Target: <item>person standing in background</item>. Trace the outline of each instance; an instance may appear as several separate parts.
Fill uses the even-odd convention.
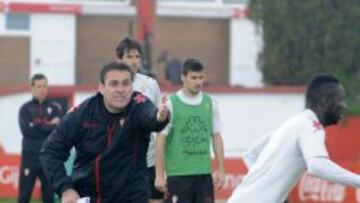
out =
[[[39,159],[39,153],[44,141],[59,122],[60,118],[60,112],[59,105],[47,99],[48,85],[48,81],[45,75],[41,74],[35,74],[31,79],[30,83],[31,87],[32,99],[24,104],[21,108],[19,114],[19,123],[21,131],[23,135],[21,157],[21,161],[19,183],[18,203],[26,203],[30,202],[31,196],[37,176],[39,177],[41,182],[41,191],[44,202],[49,203],[54,203],[54,193],[52,188],[41,167]]]
[[[148,76],[139,73],[141,62],[142,54],[140,44],[135,40],[129,37],[126,37],[122,40],[121,40],[116,49],[116,55],[118,60],[128,65],[134,75],[133,88],[134,91],[138,91],[142,93],[146,96],[157,106],[160,104],[160,99],[161,95],[159,86],[156,80]],[[149,180],[150,198],[149,203],[161,203],[163,198],[163,193],[157,190],[154,185],[155,183],[155,169],[154,165],[155,141],[155,133],[151,133],[150,140],[147,155],[147,161]]]
[[[217,104],[213,98],[202,92],[204,81],[204,69],[202,63],[195,59],[189,59],[184,62],[181,76],[183,84],[182,89],[174,94],[170,95],[167,105],[171,115],[171,119],[168,125],[158,136],[156,140],[156,187],[160,190],[165,192],[165,202],[170,203],[174,202],[181,203],[214,203],[214,189],[220,189],[224,182],[225,175],[223,142],[220,130],[220,118]],[[212,175],[210,147],[211,143],[213,148],[218,170]]]

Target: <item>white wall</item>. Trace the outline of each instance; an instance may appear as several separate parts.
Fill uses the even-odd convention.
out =
[[[30,93],[22,93],[24,94],[19,94],[1,97],[0,98],[0,142],[5,149],[6,153],[20,153],[21,146],[21,142],[22,138],[18,122],[18,115],[20,107],[27,101],[32,98]]]
[[[78,105],[83,101],[89,97],[96,93],[95,91],[93,92],[79,92],[74,95],[74,105],[76,106]]]
[[[30,75],[37,73],[44,73],[48,78],[51,85],[75,85],[75,74],[76,32],[76,22],[75,15],[49,14],[31,14],[31,32]]]
[[[290,116],[299,112],[303,109],[304,103],[302,94],[214,94],[219,104],[219,108],[222,121],[222,132],[224,140],[225,150],[225,156],[230,157],[239,156],[245,148],[265,133],[274,129],[282,122],[286,120]]]
[[[278,124],[285,120],[290,116],[299,112],[303,109],[304,103],[303,94],[281,94],[251,93],[245,93],[223,94],[220,93],[216,94],[212,94],[218,102],[220,114],[222,122],[222,133],[224,138],[225,152],[227,157],[235,157],[240,156],[243,150],[250,144],[263,134],[276,128]],[[19,153],[21,148],[21,136],[18,124],[18,112],[21,105],[30,98],[30,94],[19,94],[0,98],[0,141],[4,146],[6,151],[10,153]],[[74,105],[78,104],[90,96],[95,92],[77,92],[74,97]]]
[[[262,35],[261,30],[258,29],[254,23],[247,18],[234,18],[230,20],[230,35],[231,43],[229,44],[230,48],[230,67],[229,73],[230,85],[239,85],[249,87],[256,87],[263,86],[262,78],[262,74],[257,65],[259,52],[262,50],[263,44]]]
[[[5,14],[0,12],[0,32],[1,34],[5,32],[5,22],[6,24],[5,19]]]

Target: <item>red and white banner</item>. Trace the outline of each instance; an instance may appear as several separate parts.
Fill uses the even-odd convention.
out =
[[[5,10],[5,6],[4,2],[0,2],[0,12],[3,12]]]
[[[298,183],[290,195],[290,202],[315,203],[360,203],[360,189],[356,189],[316,178],[309,174],[305,174]],[[9,155],[0,153],[0,198],[16,198],[18,193],[18,183],[19,171],[20,155]],[[241,181],[247,170],[242,160],[240,159],[226,159],[225,163],[227,171],[223,188],[216,192],[216,199],[226,199],[230,196],[232,192]],[[360,165],[350,164],[342,164],[346,168],[357,173],[360,173]],[[34,188],[33,199],[40,199],[40,184],[38,181]]]
[[[244,163],[241,159],[226,159],[225,162],[226,173],[224,185],[223,186],[220,190],[216,191],[216,199],[226,199],[230,196],[232,192],[241,181],[243,177],[247,172],[247,169]],[[213,159],[213,166],[215,166],[215,162]]]
[[[36,3],[9,3],[8,5],[10,13],[11,12],[15,12],[44,13],[72,13],[79,14],[82,12],[82,8],[80,5],[72,4],[56,4]]]
[[[315,203],[360,203],[360,189],[352,188],[354,187],[349,187],[324,180],[317,178],[307,173],[301,178],[301,179],[291,193],[290,202]],[[356,173],[360,173],[360,165],[350,164],[344,165],[344,167]]]
[[[0,198],[16,198],[18,194],[18,181],[19,175],[20,155],[12,155],[4,154],[0,153]],[[226,199],[232,192],[235,187],[240,183],[243,176],[247,171],[245,166],[241,159],[225,159],[225,165],[227,169],[227,172],[224,185],[222,189],[216,192],[216,199]],[[40,199],[40,184],[38,181],[34,188],[33,199]]]
[[[296,186],[292,191],[289,198],[290,202],[313,203],[360,203],[360,189],[353,188],[323,180],[306,173],[300,180]],[[242,160],[238,159],[226,159],[226,164],[227,172],[224,187],[220,190],[216,192],[216,199],[226,199],[230,196],[232,192],[241,181],[247,170]],[[356,164],[340,164],[345,168],[359,174],[360,172],[360,165]]]
[[[77,14],[81,14],[83,9],[82,5],[76,4],[71,4],[49,3],[36,3],[26,2],[28,3],[20,2],[10,2],[6,3],[2,1],[0,1],[0,12],[4,12],[5,10],[9,12],[13,12],[34,13],[62,13]]]
[[[18,184],[19,174],[20,156],[18,155],[12,155],[4,154],[0,152],[0,198],[16,198],[18,195]],[[38,181],[36,182],[32,197],[35,199],[39,199],[40,197],[40,182]]]

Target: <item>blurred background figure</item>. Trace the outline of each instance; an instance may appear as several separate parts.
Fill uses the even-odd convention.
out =
[[[59,105],[47,99],[48,83],[46,76],[42,74],[35,74],[31,79],[30,83],[31,87],[32,99],[24,104],[21,108],[19,114],[19,124],[23,135],[20,172],[19,181],[19,190],[18,203],[26,203],[30,202],[31,197],[36,179],[39,178],[41,182],[41,188],[43,201],[47,203],[54,203],[54,193],[52,187],[43,170],[40,163],[39,156],[40,150],[45,140],[60,121],[60,112]]]
[[[130,37],[126,37],[121,40],[116,49],[116,53],[118,60],[128,65],[134,75],[134,80],[132,84],[134,91],[138,91],[147,96],[157,107],[160,103],[160,89],[157,81],[153,78],[138,72],[142,64],[142,53],[140,44],[134,39]],[[150,134],[150,140],[148,148],[147,156],[147,160],[149,184],[148,188],[150,192],[150,203],[162,202],[163,193],[157,190],[154,185],[155,183],[155,169],[154,167],[155,163],[154,159],[155,149],[155,133]],[[144,70],[149,70],[148,68]]]
[[[163,50],[160,55],[156,61],[158,65],[162,66],[164,68],[165,78],[165,79],[169,81],[173,84],[176,85],[180,85],[181,83],[181,67],[182,65],[180,60],[175,57],[174,57],[169,60],[169,54],[167,50]]]

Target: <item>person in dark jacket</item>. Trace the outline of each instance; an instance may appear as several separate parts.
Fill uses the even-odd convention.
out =
[[[42,199],[47,203],[54,203],[54,193],[41,167],[39,159],[39,153],[44,141],[59,122],[60,110],[57,104],[47,99],[47,89],[48,89],[46,76],[42,74],[35,74],[31,79],[31,90],[33,98],[22,106],[19,113],[19,123],[21,131],[23,135],[22,146],[22,152],[20,169],[18,203],[29,203],[36,179],[39,176],[41,183]]]
[[[66,115],[44,144],[40,157],[42,165],[53,184],[57,193],[62,196],[62,202],[74,203],[81,197],[90,197],[90,202],[103,203],[147,203],[148,199],[146,156],[150,136],[150,132],[162,130],[168,122],[169,113],[163,100],[158,108],[144,95],[132,90],[133,75],[130,69],[126,64],[118,62],[111,62],[103,67],[100,74],[99,92],[76,107]],[[69,156],[69,151],[74,146],[76,150],[76,156],[72,176],[67,176],[63,164]]]

